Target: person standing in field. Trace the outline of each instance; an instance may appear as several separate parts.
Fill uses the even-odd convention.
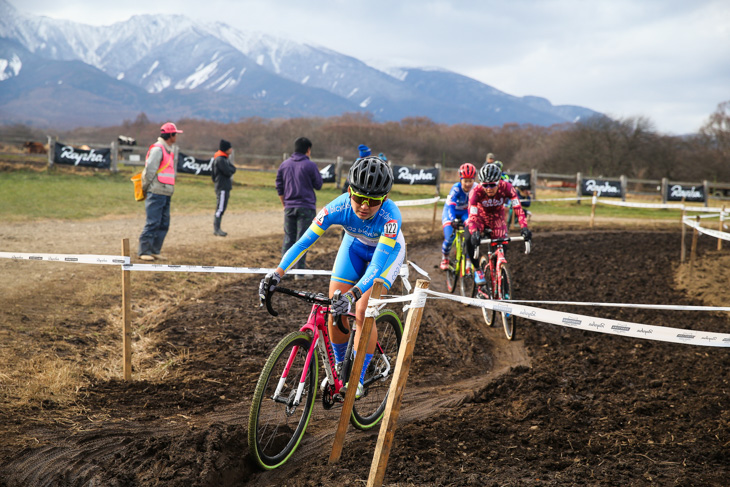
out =
[[[224,237],[228,234],[221,229],[221,223],[222,217],[227,207],[232,187],[232,176],[236,172],[236,168],[231,162],[229,158],[232,151],[232,145],[228,140],[221,139],[219,145],[219,149],[214,155],[214,160],[212,166],[212,177],[215,184],[215,190],[217,198],[217,204],[214,219],[214,235]]]
[[[299,137],[294,144],[294,152],[291,157],[284,161],[278,169],[276,177],[276,188],[284,209],[284,229],[285,233],[282,250],[282,255],[286,254],[289,249],[305,232],[316,215],[316,196],[315,191],[322,188],[323,181],[318,168],[314,162],[310,160],[312,143],[307,137]],[[305,256],[301,256],[295,267],[301,269],[306,269]],[[294,279],[308,279],[313,277],[309,274],[297,274]]]
[[[184,131],[178,129],[174,123],[168,122],[161,126],[160,135],[156,142],[150,146],[145,159],[145,168],[142,173],[142,187],[146,195],[145,203],[146,217],[146,224],[139,238],[138,256],[143,261],[166,260],[161,254],[161,249],[170,225],[170,216],[171,200],[174,190],[176,175],[176,162],[177,158],[176,135]]]

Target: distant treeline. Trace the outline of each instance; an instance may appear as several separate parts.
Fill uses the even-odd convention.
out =
[[[313,141],[313,158],[356,158],[358,144],[367,144],[376,155],[381,152],[398,164],[432,165],[439,162],[446,167],[455,167],[465,162],[481,164],[490,151],[512,172],[536,169],[541,172],[564,174],[579,172],[589,175],[624,175],[630,178],[658,179],[665,177],[675,181],[730,181],[730,101],[719,104],[698,133],[681,137],[658,134],[651,121],[643,117],[614,120],[598,117],[576,123],[547,127],[507,124],[501,127],[437,124],[426,118],[407,118],[397,122],[377,123],[369,115],[353,114],[327,118],[274,119],[251,118],[228,124],[194,119],[174,120],[185,131],[178,143],[187,150],[216,149],[220,138],[231,141],[238,154],[258,154],[275,156],[291,152],[295,138],[305,136]],[[83,140],[89,143],[107,143],[121,135],[134,137],[143,146],[153,142],[159,129],[160,121],[151,122],[143,112],[133,121],[125,121],[121,126],[84,128],[62,133],[51,133],[63,139]],[[45,140],[45,132],[22,126],[0,128],[3,134]]]

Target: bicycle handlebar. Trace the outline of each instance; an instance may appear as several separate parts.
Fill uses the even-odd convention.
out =
[[[272,316],[276,317],[279,313],[273,309],[271,302],[271,298],[274,292],[280,292],[300,299],[310,303],[329,307],[332,303],[334,301],[339,298],[341,291],[337,290],[332,299],[327,298],[326,296],[320,293],[293,290],[281,287],[277,287],[272,291],[266,293],[265,304],[268,311]],[[333,319],[336,319],[336,324],[339,330],[344,334],[349,334],[349,330],[345,328],[338,316],[333,316]]]
[[[493,244],[491,243],[500,244],[504,244],[512,242],[521,241],[525,241],[525,254],[529,254],[531,250],[531,240],[526,240],[521,236],[519,237],[505,237],[490,239],[489,238],[480,240],[480,244]]]

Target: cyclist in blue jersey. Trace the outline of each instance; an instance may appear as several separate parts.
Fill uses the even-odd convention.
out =
[[[347,193],[341,195],[324,207],[315,218],[306,232],[286,253],[275,270],[267,274],[261,281],[258,294],[263,301],[267,293],[273,291],[283,277],[331,225],[341,225],[346,233],[341,243],[333,268],[329,288],[330,298],[339,290],[343,294],[331,306],[331,315],[328,327],[337,363],[344,361],[348,337],[332,322],[355,308],[357,326],[354,343],[358,343],[372,286],[375,278],[382,278],[388,290],[397,277],[405,257],[405,242],[401,230],[402,220],[400,212],[395,203],[387,198],[394,179],[390,166],[379,157],[369,156],[355,160],[349,172],[349,187]],[[363,379],[377,342],[377,330],[373,329],[367,346],[365,361],[356,394],[357,399],[364,393]],[[342,319],[343,325],[348,328],[347,319]]]
[[[455,218],[459,218],[462,222],[466,222],[468,215],[468,198],[469,192],[473,186],[476,175],[476,167],[468,162],[460,166],[459,173],[460,181],[453,185],[447,197],[442,214],[442,224],[444,236],[444,240],[442,244],[442,260],[440,264],[440,270],[447,270],[449,266],[449,255],[455,236],[455,231],[451,224]]]

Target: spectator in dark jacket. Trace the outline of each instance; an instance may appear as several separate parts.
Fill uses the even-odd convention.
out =
[[[295,141],[293,155],[281,164],[276,174],[276,189],[285,210],[284,229],[285,234],[283,243],[282,256],[303,235],[316,215],[316,197],[315,190],[321,189],[323,182],[318,167],[310,159],[312,144],[308,138],[302,136]],[[297,268],[302,269],[306,268],[304,255],[297,263]],[[295,275],[295,278],[304,278],[305,275]],[[312,275],[306,275],[307,279]]]
[[[219,145],[219,149],[214,155],[214,160],[212,166],[212,177],[215,184],[215,190],[217,198],[217,204],[214,219],[214,235],[224,237],[228,234],[221,229],[221,223],[222,217],[227,207],[232,187],[232,176],[236,172],[236,168],[230,161],[229,157],[232,151],[232,144],[228,141],[221,139]]]

